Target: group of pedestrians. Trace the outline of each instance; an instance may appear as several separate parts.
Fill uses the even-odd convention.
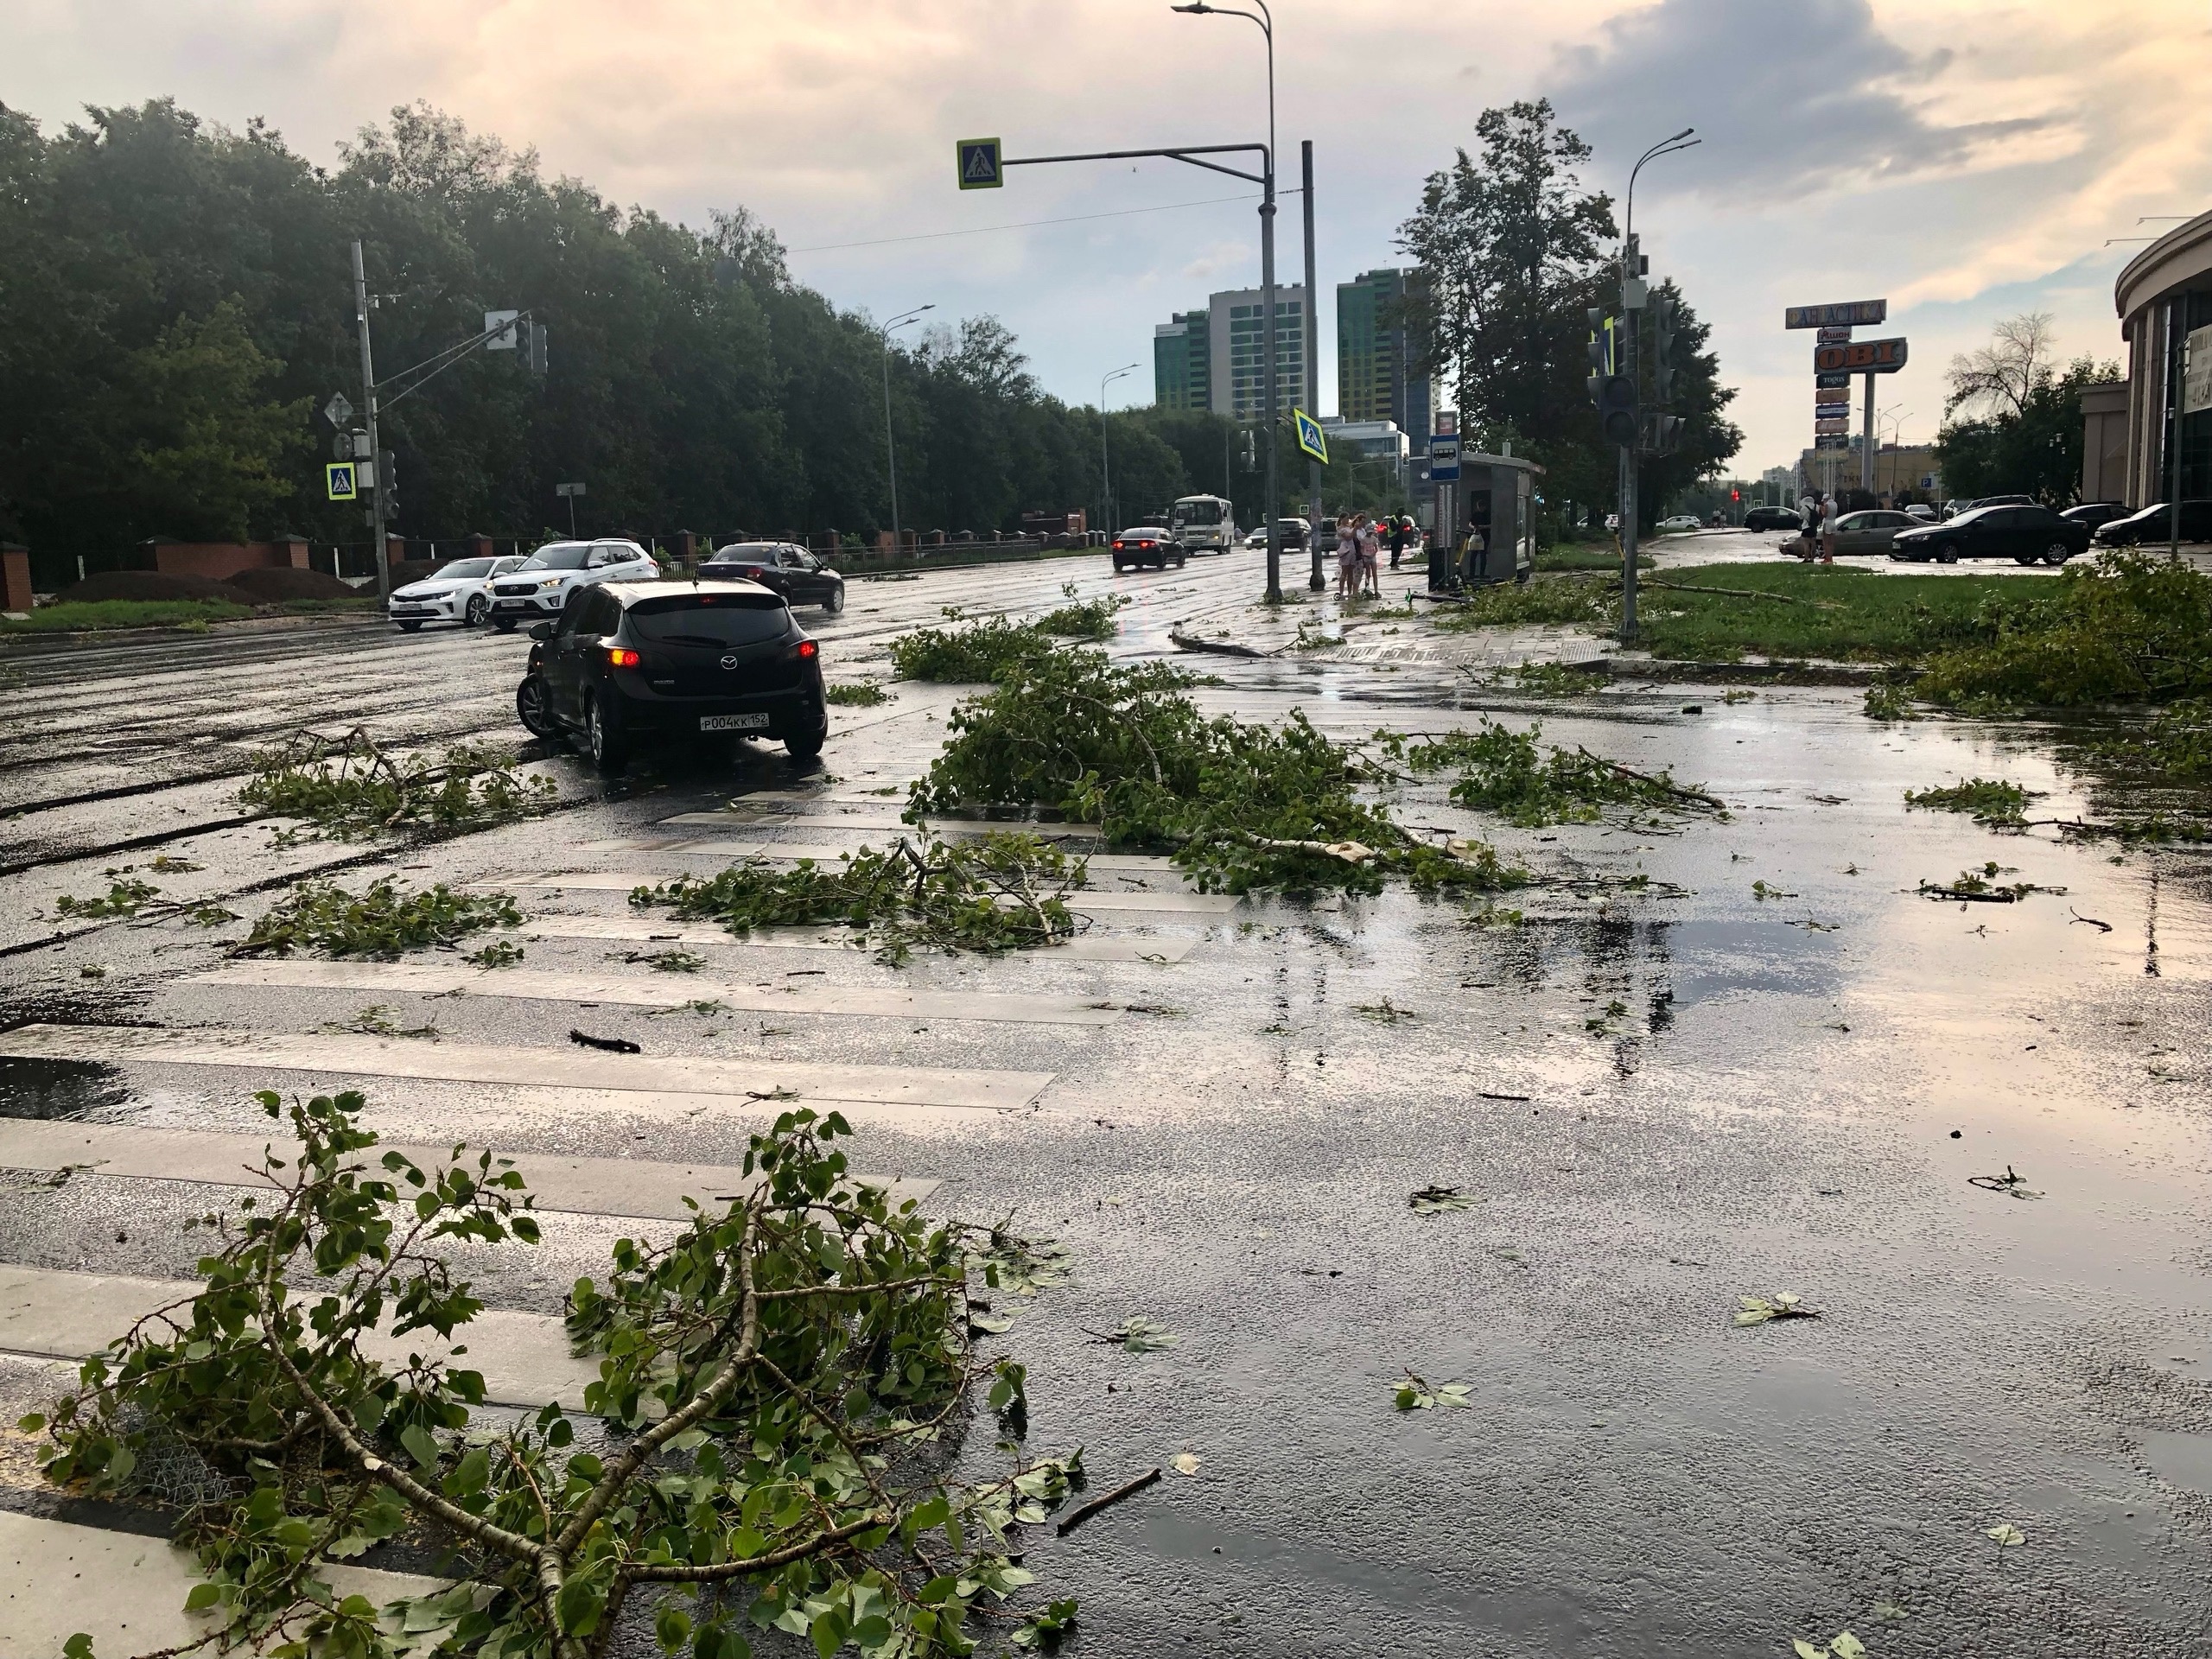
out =
[[[1800,503],[1803,525],[1801,538],[1804,550],[1799,556],[1802,562],[1834,563],[1836,547],[1838,505],[1833,493],[1816,498],[1808,493]]]
[[[1379,574],[1382,551],[1387,543],[1392,569],[1396,570],[1408,545],[1418,546],[1420,533],[1409,516],[1385,514],[1379,521],[1365,512],[1340,514],[1336,521],[1339,599],[1351,600],[1364,593],[1380,598]]]

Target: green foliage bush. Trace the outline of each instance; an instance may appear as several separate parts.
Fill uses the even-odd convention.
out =
[[[1920,699],[1956,706],[1984,702],[2068,706],[2131,702],[2165,702],[2212,693],[2212,578],[2187,564],[2137,549],[2106,555],[2095,564],[2069,564],[2054,582],[2015,580],[1983,601],[1976,620],[1979,641],[1933,656],[1913,692]]]
[[[1379,890],[1384,872],[1396,869],[1424,885],[1497,888],[1525,880],[1483,847],[1463,857],[1420,845],[1380,807],[1359,801],[1356,790],[1377,779],[1354,751],[1329,741],[1297,712],[1280,728],[1205,715],[1185,693],[1191,677],[1164,663],[1115,665],[1094,651],[1057,651],[1005,665],[992,692],[953,711],[946,747],[909,795],[909,821],[993,806],[1045,806],[1100,826],[1113,842],[1164,847],[1205,888],[1242,893],[1262,887]]]
[[[1101,644],[1114,638],[1118,629],[1116,614],[1130,602],[1125,596],[1110,595],[1084,601],[1072,601],[1072,584],[1068,589],[1071,602],[1052,610],[1039,620],[1037,626],[1046,635]]]
[[[549,778],[518,773],[512,753],[492,744],[461,744],[449,747],[435,764],[420,755],[394,760],[363,728],[333,741],[306,732],[257,757],[257,773],[238,792],[239,802],[279,817],[304,819],[323,834],[346,839],[405,828],[469,829],[520,817],[553,804],[558,793]]]
[[[827,1656],[846,1648],[920,1658],[969,1653],[968,1614],[1031,1583],[1008,1529],[1044,1520],[1084,1478],[1080,1457],[1026,1459],[1023,1368],[976,1353],[973,1280],[994,1289],[1028,1254],[1021,1241],[928,1217],[849,1175],[842,1118],[795,1110],[750,1141],[744,1167],[759,1183],[650,1245],[620,1239],[604,1278],[578,1280],[568,1302],[567,1335],[601,1364],[575,1406],[601,1421],[576,1421],[557,1402],[531,1414],[484,1414],[485,1378],[444,1357],[486,1306],[449,1262],[452,1253],[527,1249],[540,1236],[520,1174],[486,1153],[420,1167],[360,1125],[363,1097],[349,1093],[289,1109],[296,1143],[265,1155],[266,1187],[224,1216],[198,1292],[147,1318],[81,1367],[76,1388],[19,1427],[45,1436],[41,1466],[54,1484],[95,1499],[126,1495],[149,1458],[199,1459],[212,1490],[177,1525],[205,1575],[186,1606],[215,1616],[225,1644],[363,1659],[442,1651],[514,1659],[599,1659],[636,1592],[650,1593],[661,1646],[713,1659],[744,1659],[749,1624],[791,1633]],[[333,1592],[323,1567],[405,1531],[440,1537],[453,1589],[385,1607]],[[946,1451],[980,1393],[995,1411],[1008,1448],[1002,1475],[963,1482],[950,1478]]]
[[[392,876],[384,876],[357,896],[323,879],[297,883],[285,899],[260,918],[232,954],[289,954],[296,949],[315,949],[334,957],[362,956],[393,957],[408,950],[450,946],[475,931],[518,926],[524,918],[508,894],[455,894],[441,882],[427,889],[404,892]]]
[[[1048,654],[1057,648],[1039,624],[1015,622],[1003,616],[962,627],[919,629],[893,642],[889,651],[895,671],[903,678],[955,683],[989,683],[1009,666]]]
[[[788,871],[756,861],[732,866],[715,875],[636,888],[630,896],[633,906],[666,906],[680,918],[716,920],[741,936],[757,927],[845,925],[874,943],[886,961],[903,963],[916,947],[948,952],[1042,947],[1071,938],[1077,924],[1067,897],[1085,881],[1085,865],[1032,835],[992,833],[976,842],[949,844],[934,839],[919,849],[905,841],[887,852],[864,848],[832,868],[805,859]]]

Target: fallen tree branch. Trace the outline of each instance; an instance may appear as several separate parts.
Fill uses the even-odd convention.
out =
[[[1093,1516],[1158,1482],[1162,1477],[1162,1470],[1156,1465],[1144,1474],[1080,1506],[1056,1525],[1057,1535],[1065,1536]]]

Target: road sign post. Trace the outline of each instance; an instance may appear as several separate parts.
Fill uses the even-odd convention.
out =
[[[556,497],[564,498],[568,500],[569,515],[571,521],[571,539],[577,538],[575,499],[587,493],[586,485],[582,481],[556,483]]]
[[[359,355],[365,405],[365,416],[369,450],[372,458],[379,453],[378,442],[378,401],[372,361],[369,315],[369,307],[361,244],[357,240],[352,244],[352,270],[354,284]],[[372,531],[375,569],[379,602],[388,601],[391,589],[388,548],[385,533],[385,494],[381,479],[372,490],[369,520]]]
[[[956,149],[958,188],[963,190],[1003,188],[1001,141],[996,137],[957,140]]]
[[[1319,423],[1300,408],[1292,410],[1298,447],[1318,464],[1325,466],[1328,459],[1325,436]]]
[[[351,502],[357,499],[356,465],[351,461],[325,464],[327,499],[333,501]]]

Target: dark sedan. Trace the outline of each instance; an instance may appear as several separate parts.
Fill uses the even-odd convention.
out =
[[[700,567],[699,575],[705,580],[754,582],[779,594],[792,606],[816,605],[834,615],[843,610],[846,588],[842,577],[804,548],[790,543],[741,543],[721,547]]]
[[[649,739],[690,740],[724,734],[753,734],[782,741],[793,759],[818,756],[827,738],[826,702],[817,644],[798,628],[784,598],[756,584],[655,582],[605,585],[580,591],[556,621],[537,625],[526,673],[517,692],[517,711],[524,727],[541,737],[580,736],[601,772],[619,774],[634,748]]]
[[[1898,531],[1890,543],[1891,559],[1951,563],[1961,558],[2010,557],[2024,565],[2043,562],[2056,566],[2088,549],[2089,531],[2044,506],[2030,505],[1976,507],[1942,524]]]
[[[2100,546],[2130,546],[2168,541],[2174,532],[2171,504],[2162,502],[2098,526],[2094,537]],[[2180,541],[2198,543],[2212,541],[2212,500],[2184,499],[2180,504]]]
[[[1795,531],[1802,528],[1802,517],[1797,510],[1770,505],[1753,506],[1745,512],[1743,527],[1747,531],[1762,531],[1782,530]]]
[[[2082,524],[2093,532],[2104,524],[2129,515],[2130,510],[2121,504],[2112,502],[2081,503],[2064,511],[2060,516],[2071,521]]]

